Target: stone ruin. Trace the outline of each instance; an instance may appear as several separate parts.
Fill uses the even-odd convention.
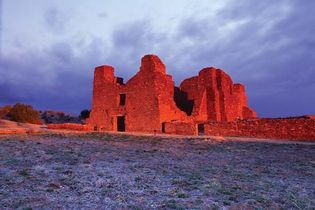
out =
[[[171,75],[167,75],[165,66],[158,56],[154,55],[147,55],[142,58],[140,69],[127,83],[123,83],[123,79],[114,75],[114,69],[112,66],[104,65],[95,68],[93,87],[92,109],[87,124],[95,130],[106,131],[132,131],[166,133],[189,134],[195,135],[199,132],[204,132],[204,124],[208,122],[232,122],[238,120],[256,118],[256,114],[248,105],[243,84],[234,84],[230,76],[222,70],[211,67],[202,69],[198,75],[184,80],[179,87],[174,86],[174,82]]]
[[[307,141],[315,141],[315,115],[309,115],[281,118],[257,118],[255,112],[248,107],[244,86],[240,84],[233,84],[232,79],[224,71],[212,67],[202,69],[198,75],[184,80],[179,87],[175,87],[171,75],[166,74],[165,66],[156,55],[147,55],[142,58],[140,69],[125,85],[122,78],[114,76],[114,68],[107,65],[96,67],[94,74],[92,108],[90,115],[85,124],[72,123],[54,124],[48,124],[48,129],[60,129],[84,131],[120,131],[160,133],[186,135],[229,136]]]

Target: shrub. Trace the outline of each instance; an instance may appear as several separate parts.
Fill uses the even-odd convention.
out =
[[[4,106],[0,108],[0,119],[5,119],[12,108],[10,105],[5,105],[7,106]]]
[[[8,114],[11,120],[18,122],[27,123],[38,124],[42,124],[42,123],[39,116],[39,112],[33,109],[33,107],[29,105],[18,103],[14,105],[14,106],[10,111]]]
[[[85,109],[81,111],[80,116],[81,119],[85,119],[89,118],[90,114],[90,111],[86,109]]]

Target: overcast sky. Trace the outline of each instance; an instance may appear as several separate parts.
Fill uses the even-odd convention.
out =
[[[270,117],[315,114],[315,1],[311,0],[241,0],[158,0],[154,1],[144,0],[90,0],[2,0],[1,19],[2,17],[0,68],[0,105],[21,102],[30,104],[39,109],[50,109],[76,113],[91,106],[93,67],[104,64],[114,65],[116,74],[127,80],[138,71],[141,57],[146,54],[156,54],[162,59],[177,85],[184,79],[197,74],[203,67],[212,66],[223,69],[237,82],[245,84],[250,106],[262,117]]]

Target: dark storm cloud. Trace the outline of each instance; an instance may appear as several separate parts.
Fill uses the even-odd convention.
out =
[[[314,90],[315,78],[314,41],[315,25],[311,23],[315,18],[313,11],[315,7],[314,2],[305,4],[297,1],[259,2],[248,1],[248,4],[236,4],[229,8],[218,12],[214,18],[210,19],[206,17],[202,19],[188,18],[182,22],[179,28],[177,38],[184,43],[188,39],[193,44],[185,51],[190,53],[186,58],[191,62],[188,68],[194,68],[200,65],[214,65],[222,68],[231,74],[236,81],[244,82],[246,85],[250,103],[261,116],[295,115],[309,113],[314,113],[315,101]],[[229,34],[222,33],[221,29],[232,23],[241,23]]]
[[[198,16],[186,17],[181,20],[177,27],[173,28],[171,33],[158,31],[149,19],[118,25],[112,33],[110,45],[106,45],[100,38],[92,37],[89,42],[85,39],[75,42],[67,40],[55,43],[43,51],[26,51],[20,55],[11,55],[0,60],[0,89],[0,101],[7,103],[20,101],[30,103],[42,107],[69,111],[73,110],[77,112],[84,108],[89,108],[91,99],[93,68],[98,65],[105,64],[114,65],[117,75],[128,79],[137,72],[140,65],[140,58],[145,54],[151,53],[158,54],[166,65],[168,73],[172,74],[177,84],[186,77],[196,75],[201,68],[208,66],[215,66],[223,69],[232,76],[235,82],[245,83],[250,105],[257,111],[259,116],[278,116],[308,114],[314,114],[315,100],[315,25],[313,21],[315,17],[315,1],[297,1],[293,0],[271,1],[251,1],[231,1],[227,6],[213,14]],[[53,11],[46,14],[47,27],[60,24],[57,28],[51,27],[56,31],[63,31],[63,21],[59,13]]]
[[[315,39],[315,24],[311,24],[315,18],[314,12],[315,2],[304,4],[297,1],[267,1],[259,2],[247,1],[246,4],[236,3],[217,12],[214,16],[198,17],[188,17],[182,20],[175,35],[164,40],[172,51],[166,51],[165,47],[158,51],[165,59],[177,81],[189,76],[194,72],[197,73],[202,67],[214,65],[227,71],[236,81],[245,83],[250,103],[257,111],[262,116],[296,115],[308,113],[314,113],[315,101],[314,95],[315,73],[314,45]],[[170,58],[168,54],[173,54]],[[299,101],[298,106],[295,101]]]
[[[105,45],[97,39],[93,39],[81,47],[83,52],[78,55],[74,55],[73,48],[66,42],[60,42],[41,52],[37,51],[33,52],[28,51],[17,55],[12,55],[9,57],[3,57],[0,61],[0,70],[1,74],[0,85],[1,90],[0,95],[0,101],[4,104],[13,104],[17,102],[29,103],[40,109],[48,109],[63,110],[69,112],[78,112],[82,109],[90,107],[91,100],[93,67],[101,62],[102,52],[101,47]]]

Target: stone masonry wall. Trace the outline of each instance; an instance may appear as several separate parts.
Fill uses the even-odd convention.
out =
[[[157,132],[162,132],[162,123],[174,120],[188,121],[187,115],[177,107],[173,99],[174,91],[174,83],[171,76],[166,74],[165,67],[161,60],[156,55],[147,55],[142,58],[140,69],[136,75],[134,76],[125,84],[118,82],[118,78],[114,76],[114,69],[110,66],[100,66],[95,69],[94,80],[92,108],[90,117],[87,121],[88,124],[100,130],[117,131],[117,116],[125,116],[125,131],[132,131]],[[120,94],[125,94],[126,99],[124,105],[119,104],[119,98]]]
[[[209,122],[205,124],[205,135],[224,136],[232,136],[260,138],[278,139],[301,140],[311,140],[315,141],[315,119],[295,118],[289,119],[260,119],[244,120],[240,120],[233,122]]]
[[[167,75],[165,66],[158,56],[154,55],[146,55],[142,58],[139,71],[124,85],[122,78],[115,76],[114,67],[106,65],[96,67],[94,72],[93,91],[92,109],[87,124],[94,129],[108,131],[125,131],[162,132],[164,124],[168,122],[178,122],[175,127],[176,133],[185,134],[183,127],[188,125],[186,134],[195,133],[194,129],[188,126],[197,122],[213,120],[218,121],[232,121],[238,119],[252,118],[256,117],[255,112],[248,107],[244,86],[240,84],[234,84],[229,76],[223,71],[212,67],[203,69],[199,72],[199,75],[183,81],[175,94],[174,82],[171,75]],[[122,95],[126,99],[124,104],[119,103]]]
[[[58,129],[65,130],[70,130],[85,131],[89,131],[93,129],[90,126],[86,125],[84,125],[76,123],[64,123],[62,124],[48,124],[47,127],[49,129],[55,129],[60,130]]]
[[[186,135],[198,135],[198,126],[201,133],[208,135],[235,136],[282,139],[299,139],[304,140],[315,139],[315,118],[267,119],[256,119],[256,114],[248,105],[244,85],[233,83],[231,77],[222,70],[212,67],[208,67],[201,70],[198,75],[184,80],[179,87],[175,87],[172,76],[167,74],[165,64],[155,55],[146,55],[142,58],[139,71],[124,85],[123,79],[115,76],[114,67],[106,65],[96,67],[94,73],[92,109],[86,127],[67,125],[48,125],[52,128],[87,129],[113,131],[117,130],[151,132]],[[121,104],[121,96],[125,97],[125,103]],[[120,128],[123,120],[123,129]]]
[[[247,98],[245,94],[245,87],[241,84],[233,84],[231,77],[221,70],[211,67],[202,69],[197,76],[185,80],[180,84],[180,89],[188,94],[188,99],[194,100],[194,106],[192,116],[199,121],[206,121],[210,120],[215,121],[233,121],[237,119],[242,119],[255,118],[256,114],[247,104]]]
[[[198,134],[197,125],[198,124],[186,122],[168,122],[166,123],[165,124],[165,133],[168,134],[185,135],[196,135]]]

